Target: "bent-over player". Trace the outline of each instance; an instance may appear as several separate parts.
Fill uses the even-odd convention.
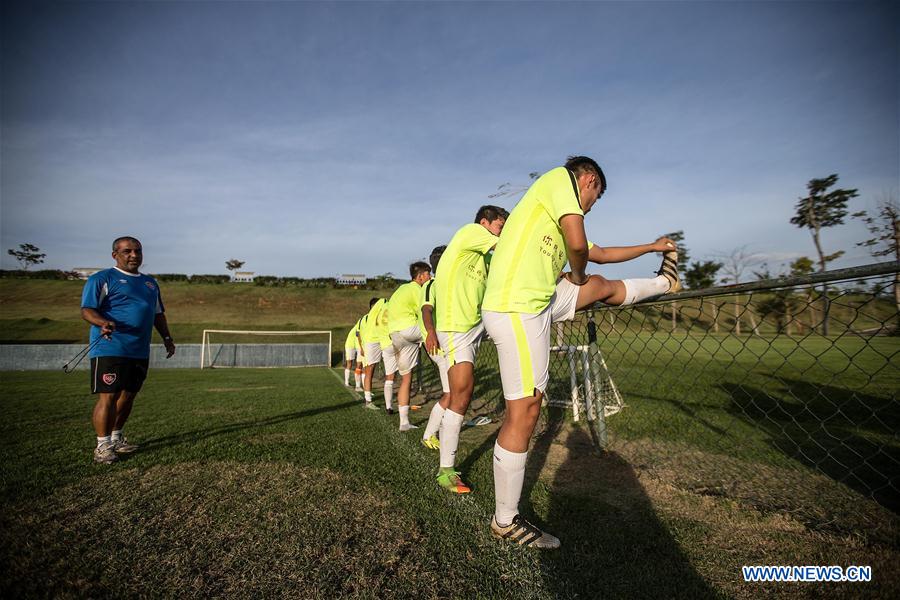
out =
[[[389,332],[401,379],[398,394],[398,410],[400,418],[399,430],[404,431],[419,428],[409,422],[409,403],[412,378],[412,370],[418,363],[419,348],[422,338],[419,326],[421,288],[431,277],[431,268],[429,264],[421,261],[410,265],[409,269],[411,281],[398,287],[388,300],[388,314]]]
[[[501,207],[486,205],[477,211],[474,221],[460,228],[454,235],[442,256],[435,282],[435,301],[437,343],[427,348],[430,353],[440,346],[446,357],[450,390],[450,402],[441,419],[440,432],[440,460],[437,481],[443,489],[456,493],[467,493],[471,490],[455,469],[455,461],[462,424],[474,390],[474,368],[478,347],[484,333],[481,315],[481,306],[488,270],[487,256],[497,243],[508,213]]]
[[[598,164],[588,157],[569,157],[565,165],[549,171],[535,181],[511,213],[493,256],[482,308],[485,328],[497,347],[506,411],[494,448],[495,513],[490,527],[496,537],[541,548],[558,548],[560,541],[522,518],[517,509],[523,484],[528,445],[538,418],[542,399],[549,377],[550,323],[572,319],[576,310],[600,301],[613,305],[630,304],[649,297],[677,291],[680,287],[676,266],[675,244],[665,237],[641,246],[601,248],[587,242],[583,217],[606,190],[605,176]],[[586,276],[586,262],[611,263],[627,261],[650,252],[663,252],[663,263],[657,277],[646,279],[608,280],[598,275]],[[560,274],[567,261],[571,270],[560,279]]]

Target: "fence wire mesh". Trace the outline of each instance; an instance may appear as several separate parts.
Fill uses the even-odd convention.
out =
[[[551,407],[564,407],[573,426],[586,426],[599,450],[618,454],[643,471],[700,494],[747,499],[764,508],[804,512],[821,526],[840,504],[849,513],[859,513],[858,493],[871,498],[895,513],[900,512],[900,340],[897,301],[894,288],[900,267],[895,263],[683,293],[628,307],[597,306],[577,313],[573,321],[555,325],[547,398]],[[477,357],[473,414],[498,413],[503,410],[495,346],[486,338]],[[429,360],[425,356],[418,387],[429,397],[440,396],[440,384]],[[880,517],[874,513],[858,525],[863,528]]]

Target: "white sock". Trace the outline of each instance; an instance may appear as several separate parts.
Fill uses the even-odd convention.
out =
[[[666,293],[669,289],[671,285],[669,280],[660,274],[659,276],[651,279],[646,278],[642,279],[628,279],[622,280],[625,287],[625,299],[621,305],[629,305],[649,297],[660,295]]]
[[[408,416],[409,412],[409,405],[405,406],[399,406],[400,426],[409,425],[409,420]]]
[[[426,440],[436,434],[440,427],[442,418],[445,412],[445,409],[441,407],[439,403],[436,402],[430,413],[429,419],[423,434],[423,440]]]
[[[360,389],[361,385],[361,375],[356,373],[354,373],[355,387]]]
[[[350,384],[349,383],[349,379],[350,369],[346,368],[344,370],[344,380],[345,386]]]
[[[465,416],[448,409],[444,413],[440,426],[440,468],[451,467],[455,466],[455,457],[457,452],[460,432],[464,417]]]
[[[371,403],[372,401],[372,392],[370,391],[364,391],[364,398],[366,403]]]
[[[386,408],[391,410],[392,406],[393,384],[393,380],[387,380],[384,384],[384,393]]]
[[[97,447],[99,448],[105,445],[107,445],[111,443],[111,437],[109,436],[104,436],[102,437],[98,436],[97,439]]]
[[[498,525],[505,526],[510,524],[518,512],[518,506],[524,481],[527,452],[517,453],[507,451],[495,442],[494,451],[493,469],[495,488],[495,517]]]
[[[120,441],[123,437],[121,428],[120,430],[114,430],[111,432],[110,441],[112,442],[116,442]]]
[[[361,382],[364,387],[365,384],[366,376],[364,371],[360,376]]]

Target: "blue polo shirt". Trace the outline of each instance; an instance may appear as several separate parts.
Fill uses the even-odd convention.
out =
[[[82,297],[81,307],[94,309],[106,319],[115,322],[116,328],[109,339],[101,339],[89,353],[90,358],[111,356],[144,359],[149,358],[150,345],[155,316],[165,312],[158,285],[154,278],[143,274],[132,274],[113,267],[92,275],[85,284]],[[91,344],[101,337],[101,328],[92,324],[90,334]]]

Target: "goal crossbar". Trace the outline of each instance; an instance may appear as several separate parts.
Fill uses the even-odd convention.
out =
[[[328,366],[330,362],[330,354],[332,343],[332,331],[295,331],[273,330],[238,330],[204,329],[202,335],[200,359],[200,368],[213,368],[212,344],[210,340],[210,334],[225,334],[259,336],[285,336],[308,335],[318,335],[327,336],[327,347],[325,342],[318,344],[303,344],[307,345],[319,345],[324,346],[326,357],[321,363],[309,363],[302,365],[228,365],[236,367],[243,366],[254,367],[277,366]],[[231,344],[235,349],[235,355],[237,346],[254,346],[254,344]],[[273,347],[283,346],[287,348],[295,345],[291,344],[272,344]]]

